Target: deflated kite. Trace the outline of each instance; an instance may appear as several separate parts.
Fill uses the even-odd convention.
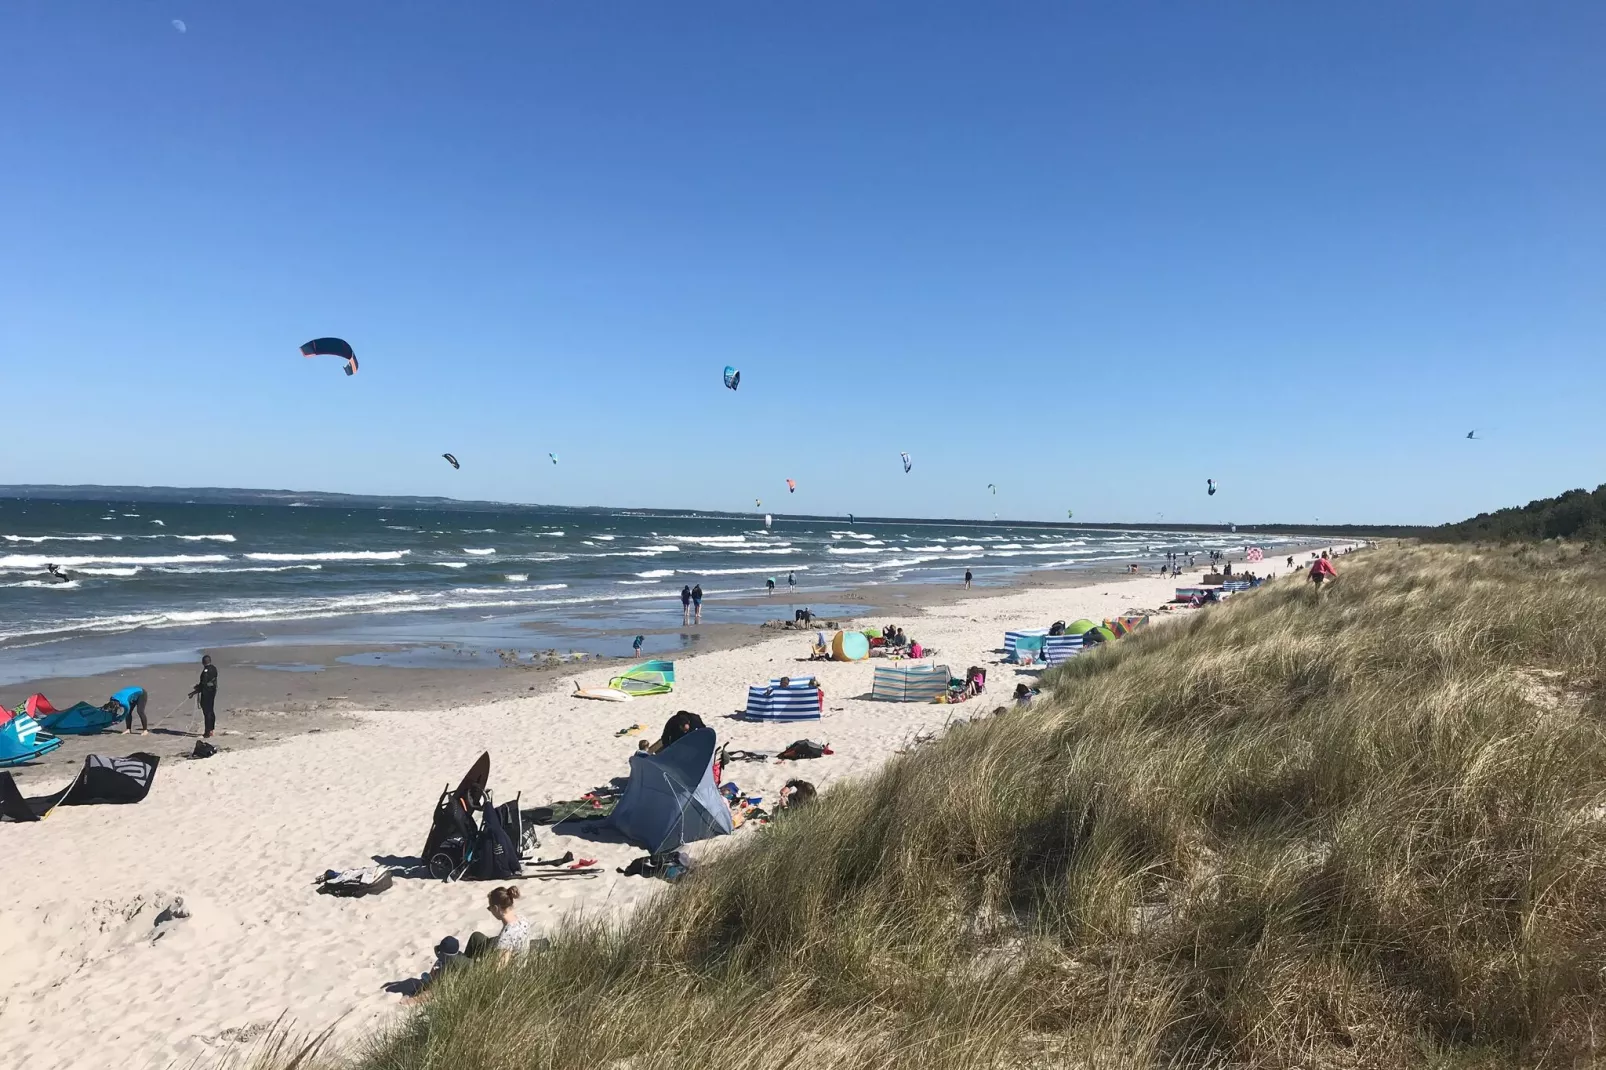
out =
[[[348,342],[342,339],[333,337],[317,338],[300,346],[300,351],[303,356],[309,358],[320,355],[333,355],[346,360],[345,374],[349,376],[355,374],[358,369],[358,362],[354,351]]]

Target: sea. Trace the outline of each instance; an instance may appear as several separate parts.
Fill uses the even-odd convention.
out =
[[[1245,536],[1142,529],[1115,531],[971,521],[896,521],[707,515],[674,511],[416,508],[0,500],[0,683],[190,659],[198,648],[252,644],[392,644],[455,648],[450,665],[473,664],[506,646],[627,653],[630,629],[650,633],[649,654],[681,647],[679,593],[684,585],[702,584],[707,621],[756,623],[806,605],[823,616],[855,609],[834,600],[846,592],[880,585],[957,583],[968,567],[979,586],[1003,585],[1031,571],[1080,569],[1159,560],[1166,551],[1241,550]],[[1298,538],[1256,535],[1268,554]],[[48,563],[65,572],[65,582],[47,576]]]

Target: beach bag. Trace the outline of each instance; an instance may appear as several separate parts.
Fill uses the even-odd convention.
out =
[[[203,739],[198,739],[195,744],[191,757],[197,759],[208,758],[215,755],[218,751],[216,746]]]
[[[816,759],[834,753],[827,745],[805,739],[796,741],[781,751],[776,757],[781,760]]]
[[[627,876],[655,877],[674,882],[691,869],[691,858],[683,851],[678,850],[644,856],[634,860],[626,867],[617,871]]]

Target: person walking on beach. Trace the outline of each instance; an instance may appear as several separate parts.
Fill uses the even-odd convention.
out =
[[[203,715],[204,729],[203,738],[212,738],[215,728],[215,701],[218,682],[218,671],[209,655],[203,655],[199,680],[187,697],[197,698],[200,709]]]
[[[148,734],[148,725],[146,715],[146,708],[148,697],[146,690],[142,686],[134,685],[120,690],[112,694],[105,708],[109,708],[115,714],[121,714],[125,716],[124,734],[131,732],[134,715],[137,711],[141,724],[141,735]]]
[[[963,585],[963,589],[967,590],[971,589],[973,579],[972,572],[968,567],[964,574]]]
[[[680,596],[683,608],[683,625],[690,623],[692,594],[691,587],[688,585],[684,586]]]
[[[796,583],[795,574],[790,571],[787,578],[789,593],[795,591]]]
[[[703,591],[699,583],[693,587],[691,594],[693,605],[693,623],[700,623],[701,617],[701,603],[703,599]]]
[[[645,637],[642,635],[638,635],[634,638],[632,646],[633,656],[638,657],[640,656]]]

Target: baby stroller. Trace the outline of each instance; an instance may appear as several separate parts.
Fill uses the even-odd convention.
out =
[[[497,806],[486,784],[489,773],[489,753],[482,755],[456,789],[446,788],[437,804],[422,856],[430,876],[442,880],[503,880],[521,876],[523,863],[538,845],[533,826],[526,828],[516,799]]]

